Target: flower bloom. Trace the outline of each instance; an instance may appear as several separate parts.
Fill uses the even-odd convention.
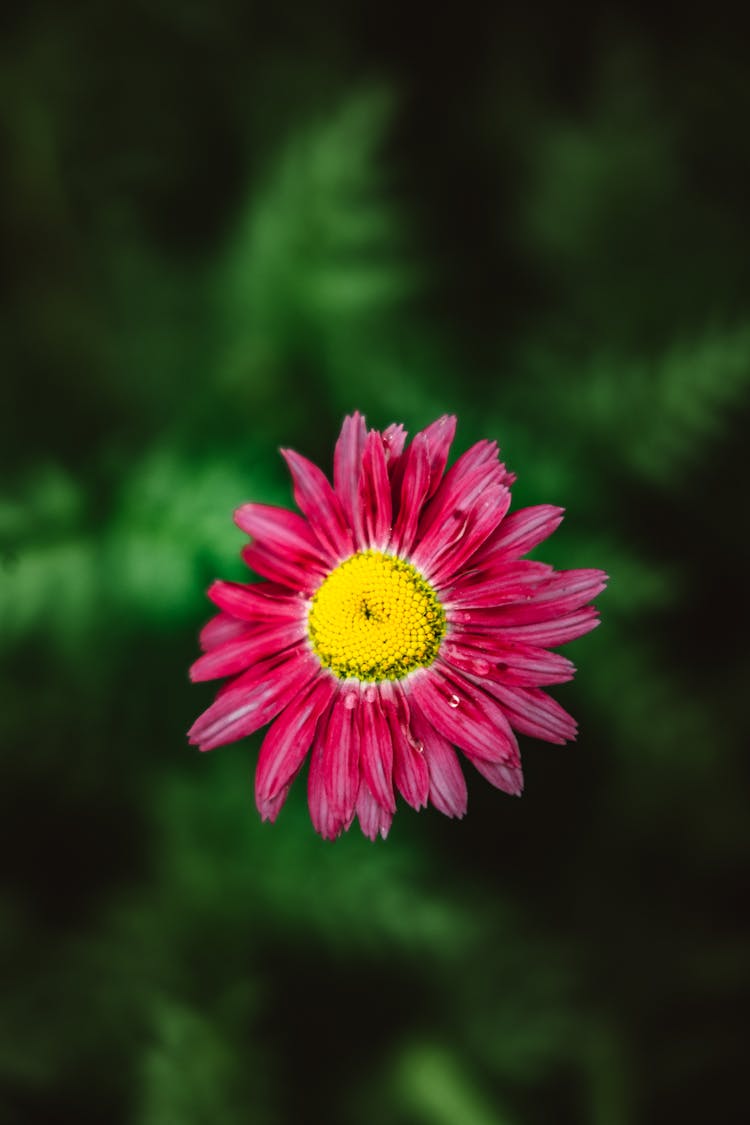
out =
[[[499,460],[495,442],[478,441],[445,472],[456,419],[443,416],[407,443],[402,425],[368,431],[362,415],[346,417],[335,449],[333,487],[321,469],[293,450],[281,450],[293,478],[295,500],[302,514],[251,502],[237,509],[234,520],[252,538],[242,557],[265,581],[244,585],[217,580],[207,592],[220,612],[201,631],[202,655],[190,669],[193,681],[229,677],[213,704],[193,724],[189,741],[205,750],[242,738],[271,723],[262,743],[254,785],[261,818],[274,821],[309,751],[308,798],[313,827],[325,838],[335,838],[357,818],[367,837],[386,836],[396,808],[395,790],[416,810],[430,803],[447,816],[463,817],[468,797],[456,747],[492,785],[519,796],[523,785],[516,731],[561,745],[576,736],[576,721],[541,688],[573,678],[574,665],[550,650],[590,631],[599,620],[590,602],[604,587],[607,575],[591,568],[557,572],[549,565],[521,558],[560,525],[563,509],[543,504],[508,514],[513,476]]]

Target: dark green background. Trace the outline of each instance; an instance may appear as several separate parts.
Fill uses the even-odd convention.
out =
[[[494,1125],[655,1125],[744,1119],[750,962],[742,918],[748,867],[746,435],[750,418],[750,95],[746,45],[737,26],[617,8],[519,5],[512,14],[464,2],[448,15],[332,0],[295,11],[230,0],[82,3],[32,3],[5,14],[0,85],[1,211],[8,256],[0,334],[0,644],[3,654],[0,937],[4,962],[0,1118],[11,1123]],[[559,566],[602,566],[612,575],[600,630],[570,647],[578,679],[554,693],[581,721],[580,742],[562,749],[522,739],[528,789],[520,802],[493,790],[470,770],[470,811],[463,823],[400,808],[389,841],[373,845],[356,832],[331,845],[313,834],[300,781],[275,827],[259,824],[251,789],[259,737],[203,756],[186,747],[185,731],[213,692],[186,682],[211,578],[242,576],[231,509],[244,500],[290,503],[278,445],[291,445],[327,466],[342,414],[358,406],[378,428],[399,419],[413,432],[446,410],[459,415],[458,447],[495,437],[519,479],[514,502],[565,505],[567,522],[539,554]]]

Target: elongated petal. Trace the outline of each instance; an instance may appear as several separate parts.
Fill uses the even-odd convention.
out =
[[[216,580],[209,588],[208,597],[216,606],[232,616],[254,624],[276,623],[286,621],[304,620],[306,608],[304,601],[285,590],[280,595],[278,587],[265,582],[251,585]]]
[[[560,704],[539,688],[526,688],[510,686],[489,681],[486,685],[488,691],[501,703],[512,726],[521,733],[553,743],[562,744],[576,738],[577,730],[577,723]]]
[[[405,428],[400,424],[390,424],[382,433],[382,438],[389,474],[390,475],[403,451],[407,435]]]
[[[306,458],[291,450],[282,449],[281,453],[286,461],[293,479],[295,500],[321,544],[331,552],[332,557],[339,561],[353,552],[353,541],[341,503],[322,470]]]
[[[467,634],[463,633],[441,647],[441,658],[458,672],[463,672],[482,679],[491,678],[510,685],[527,686],[539,686],[566,682],[573,678],[575,667],[567,658],[542,648],[525,645],[503,645],[497,637],[478,634]]]
[[[514,767],[501,763],[495,763],[475,758],[472,763],[479,773],[494,786],[511,795],[520,797],[523,791],[523,774],[520,766]]]
[[[318,723],[311,751],[308,778],[308,804],[312,822],[315,829],[323,839],[332,840],[339,836],[348,825],[334,808],[328,797],[324,774],[324,760],[327,717],[324,713]]]
[[[519,510],[508,515],[494,534],[484,545],[472,561],[472,565],[483,565],[491,561],[496,562],[516,559],[527,553],[553,533],[562,521],[565,509],[550,505],[538,505]]]
[[[460,818],[465,815],[467,807],[467,788],[458,758],[449,741],[432,726],[416,705],[411,708],[411,725],[413,734],[422,747],[429,774],[429,798],[434,807],[446,816]]]
[[[464,609],[476,607],[497,608],[502,605],[529,600],[555,575],[551,566],[533,561],[524,560],[506,567],[489,570],[465,572],[454,577],[452,581],[440,588],[444,604]]]
[[[359,791],[356,810],[362,832],[366,836],[374,841],[379,833],[383,840],[387,837],[392,820],[392,813],[384,809],[374,797],[363,778]]]
[[[288,587],[289,591],[311,595],[326,575],[326,570],[319,564],[285,554],[272,551],[258,543],[252,543],[242,547],[241,554],[247,566],[265,578]]]
[[[366,689],[364,698],[359,710],[362,736],[361,743],[361,774],[372,794],[384,810],[394,813],[396,807],[392,784],[393,764],[393,744],[390,731],[381,707],[377,688]],[[371,698],[367,698],[371,691]]]
[[[270,727],[264,739],[259,756],[255,779],[256,801],[260,812],[282,792],[286,792],[303,763],[314,737],[318,720],[328,706],[337,689],[336,680],[331,676],[323,673],[314,679],[305,693],[291,702]]]
[[[190,677],[193,682],[204,681],[238,674],[257,661],[272,657],[300,641],[306,633],[302,622],[292,622],[266,628],[254,630],[252,636],[227,643],[210,651],[195,661],[190,670]]]
[[[429,468],[430,482],[428,497],[434,494],[440,483],[446,466],[451,444],[455,435],[456,425],[456,417],[451,415],[443,415],[414,438],[421,437],[426,440],[429,456]]]
[[[325,731],[322,768],[327,797],[331,808],[343,824],[348,824],[353,816],[360,780],[360,734],[357,714],[358,702],[358,692],[344,689],[338,693],[332,705]]]
[[[276,554],[286,554],[303,563],[311,559],[320,568],[326,568],[337,561],[313,533],[308,522],[298,514],[276,507],[261,504],[247,503],[235,510],[234,517],[235,523],[243,531],[258,541],[260,545]]]
[[[236,641],[249,636],[254,632],[255,626],[224,613],[219,613],[210,619],[201,630],[199,636],[199,641],[202,651],[208,652],[224,644]]]
[[[393,775],[395,784],[407,803],[417,810],[427,805],[429,796],[430,778],[423,743],[413,732],[408,703],[399,685],[392,685],[386,682],[381,687],[382,706],[388,725],[393,748]]]
[[[355,528],[355,513],[359,506],[359,482],[367,433],[364,417],[355,411],[354,414],[345,418],[336,444],[334,456],[334,488],[350,528]]]
[[[502,519],[510,504],[510,492],[506,486],[501,484],[490,484],[477,503],[471,508],[464,532],[460,539],[448,545],[446,549],[438,554],[431,568],[430,579],[439,589],[445,582],[450,581]]]
[[[600,622],[598,610],[591,605],[573,613],[541,622],[518,626],[509,626],[505,623],[497,633],[502,642],[528,644],[538,646],[557,647],[576,639],[597,627]]]
[[[252,669],[253,682],[240,678],[236,683],[218,697],[215,703],[204,712],[193,725],[189,733],[190,742],[205,751],[249,735],[274,718],[321,670],[315,657],[299,654],[299,648],[290,651],[275,662],[261,662]]]
[[[409,683],[409,693],[432,726],[472,758],[481,757],[494,761],[504,761],[516,766],[520,761],[516,739],[502,710],[493,699],[466,677],[457,675],[442,664],[439,658],[427,671],[415,673]]]
[[[397,513],[392,534],[391,547],[394,553],[408,555],[413,545],[423,505],[427,498],[430,485],[430,456],[427,440],[422,434],[418,434],[403,456],[403,470],[394,500]]]
[[[607,575],[602,571],[580,569],[558,572],[540,585],[530,598],[520,599],[516,602],[501,606],[494,611],[494,624],[499,628],[508,625],[520,625],[541,622],[553,617],[558,617],[578,609],[598,595],[607,584]]]
[[[480,441],[460,456],[443,478],[426,508],[421,521],[419,530],[420,538],[426,535],[434,525],[442,523],[449,513],[457,509],[464,510],[488,483],[503,483],[503,475],[498,459],[496,442]]]
[[[392,514],[390,485],[384,449],[380,434],[371,430],[367,437],[363,456],[358,498],[360,510],[362,514],[366,540],[364,546],[382,550],[386,545],[390,536]]]

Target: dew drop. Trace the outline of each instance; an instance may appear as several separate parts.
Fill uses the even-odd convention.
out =
[[[460,704],[460,700],[458,696],[452,693],[448,700],[448,704],[452,709],[456,709]]]
[[[355,692],[346,692],[343,697],[343,704],[346,709],[352,710],[357,705],[357,696]]]
[[[482,659],[477,659],[473,661],[473,668],[477,674],[483,676],[488,673],[490,669],[490,665],[489,661]]]
[[[423,754],[424,752],[424,745],[421,741],[417,741],[413,743],[414,750],[418,753]]]
[[[372,686],[368,686],[365,690],[364,694],[365,700],[369,703],[373,703],[377,696],[377,692],[376,688]]]

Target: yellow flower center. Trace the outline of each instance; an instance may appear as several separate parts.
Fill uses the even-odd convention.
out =
[[[437,655],[446,625],[445,614],[433,588],[411,564],[397,557],[370,549],[351,556],[329,574],[312,598],[308,618],[309,637],[319,661],[341,679],[354,677],[362,681],[398,680],[420,667],[428,667]]]

